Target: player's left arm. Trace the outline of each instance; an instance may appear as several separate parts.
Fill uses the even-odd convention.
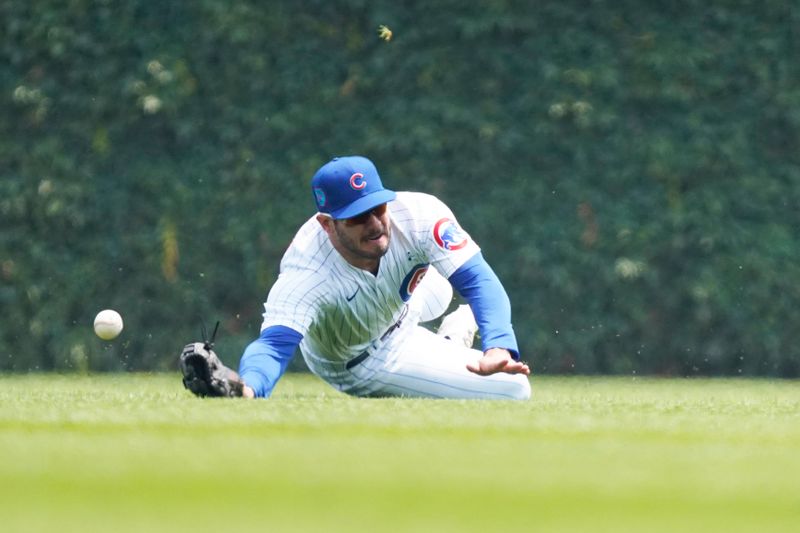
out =
[[[479,329],[484,357],[475,364],[467,367],[473,372],[485,375],[501,372],[530,374],[530,370],[527,364],[521,362],[516,338],[512,327],[510,300],[500,280],[481,254],[477,252],[451,275],[449,280],[458,293],[467,300],[475,316]]]

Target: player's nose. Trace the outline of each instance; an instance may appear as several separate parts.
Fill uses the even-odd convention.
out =
[[[376,229],[382,229],[383,223],[379,217],[374,214],[375,213],[370,212],[368,217],[364,225],[365,229],[369,231],[373,231]]]

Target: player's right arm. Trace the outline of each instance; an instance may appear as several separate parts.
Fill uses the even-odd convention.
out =
[[[303,337],[302,334],[288,327],[277,325],[265,328],[259,337],[248,345],[243,354],[239,364],[239,374],[245,385],[245,395],[249,396],[247,388],[251,390],[254,397],[266,398],[270,396],[276,384],[285,371]]]
[[[306,336],[319,311],[320,303],[325,301],[328,289],[328,275],[324,267],[325,259],[332,250],[325,235],[315,218],[311,217],[300,229],[281,261],[280,274],[270,290],[265,304],[260,336],[246,348],[240,361],[239,374],[246,384],[245,395],[251,389],[255,397],[268,397],[285,371],[302,339]]]
[[[278,381],[284,373],[303,337],[307,334],[317,312],[319,303],[324,300],[326,281],[316,270],[298,268],[294,265],[298,258],[294,255],[287,254],[282,263],[282,271],[269,293],[264,306],[264,319],[259,337],[247,346],[241,358],[239,366],[239,374],[245,383],[245,395],[249,395],[247,388],[251,389],[254,397],[264,398],[269,397]]]

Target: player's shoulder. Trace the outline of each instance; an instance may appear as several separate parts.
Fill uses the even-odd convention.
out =
[[[393,216],[398,220],[415,221],[416,223],[425,225],[427,222],[438,217],[445,216],[450,212],[448,207],[441,200],[435,196],[428,193],[404,191],[402,192],[397,192],[396,200],[389,205]]]
[[[312,216],[300,227],[284,255],[281,262],[281,273],[301,272],[305,275],[316,272],[325,277],[325,264],[332,250],[330,242],[316,218]]]
[[[445,205],[442,201],[434,195],[421,192],[401,191],[396,193],[397,195],[395,202],[400,206],[410,209],[423,209],[427,207],[434,206]]]

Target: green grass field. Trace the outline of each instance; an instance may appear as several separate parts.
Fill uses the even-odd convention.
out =
[[[800,383],[783,381],[598,378],[534,378],[534,399],[525,403],[389,399],[353,399],[340,394],[310,375],[287,375],[269,401],[198,400],[182,389],[178,375],[46,376],[0,376],[0,510],[3,532],[102,531],[563,531],[586,532],[654,531],[795,532],[800,530]]]

